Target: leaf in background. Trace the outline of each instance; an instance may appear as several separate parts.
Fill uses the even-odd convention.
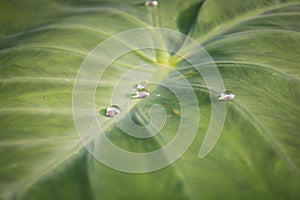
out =
[[[0,152],[0,199],[265,199],[300,199],[299,123],[300,113],[299,100],[300,94],[299,67],[300,57],[299,22],[300,1],[262,0],[249,0],[245,1],[233,0],[180,1],[162,0],[157,8],[144,7],[144,1],[69,1],[27,0],[22,2],[12,1],[0,1],[0,89],[1,93],[0,106],[1,129]],[[205,83],[193,67],[184,62],[171,64],[186,78],[192,83],[199,102],[200,114],[200,125],[197,136],[188,151],[172,165],[161,170],[144,174],[131,174],[116,171],[101,164],[91,156],[84,149],[78,137],[72,115],[72,93],[74,81],[78,70],[85,57],[101,42],[113,35],[129,29],[156,26],[173,29],[188,35],[202,44],[216,63],[223,78],[226,89],[232,90],[237,99],[227,103],[227,113],[225,125],[218,143],[208,156],[199,160],[197,156],[209,124],[210,116],[210,98]],[[158,101],[154,98],[145,99],[144,104],[138,104],[133,110],[137,121],[142,124],[147,118],[149,109],[144,109],[153,103],[161,103],[172,117],[168,119],[160,138],[142,140],[128,137],[115,125],[106,127],[105,133],[114,143],[122,148],[138,152],[146,152],[159,148],[174,137],[180,117],[171,110],[177,106],[176,98],[162,88],[157,88],[165,95]],[[128,66],[148,62],[137,51],[119,59],[107,72],[102,80],[106,83],[106,87],[98,89],[96,95],[97,109],[102,109],[102,105],[109,105],[112,90],[117,79],[129,70]],[[142,51],[148,58],[155,59],[149,51]],[[175,49],[181,45],[173,43]]]

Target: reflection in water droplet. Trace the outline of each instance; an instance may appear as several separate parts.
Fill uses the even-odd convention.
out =
[[[150,7],[157,6],[158,5],[158,1],[154,0],[149,0],[145,2],[145,6],[152,6]]]
[[[140,98],[145,98],[149,96],[151,94],[147,91],[139,91],[138,94]]]
[[[224,100],[228,101],[229,100],[233,100],[235,96],[232,92],[228,91],[226,91],[220,94],[222,95],[219,97],[219,100]]]
[[[106,110],[105,116],[106,115],[108,117],[114,117],[119,114],[121,110],[120,109],[118,106],[112,105],[113,106],[109,106]]]
[[[137,89],[146,89],[147,87],[147,83],[146,82],[142,82],[137,85]]]
[[[146,89],[140,89],[142,90],[137,90],[132,96],[132,98],[148,98],[146,97],[150,96],[150,94],[148,90]]]

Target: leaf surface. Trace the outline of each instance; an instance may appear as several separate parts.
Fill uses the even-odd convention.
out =
[[[145,2],[140,0],[126,1],[93,1],[27,0],[23,2],[9,1],[3,0],[0,4],[0,120],[1,133],[0,138],[0,199],[265,199],[299,199],[300,195],[299,123],[300,75],[299,65],[300,61],[300,25],[300,1],[260,0],[245,1],[233,0],[188,0],[161,0],[158,7],[144,7]],[[205,81],[189,63],[183,62],[170,63],[170,68],[175,69],[190,82],[197,98],[200,111],[199,127],[195,140],[182,157],[170,166],[151,173],[135,174],[120,172],[103,165],[87,152],[78,136],[72,113],[72,93],[77,73],[84,60],[97,45],[113,35],[132,29],[152,26],[173,29],[189,36],[203,46],[217,65],[223,79],[225,88],[232,91],[236,97],[233,101],[226,102],[226,120],[219,140],[208,156],[202,159],[198,158],[199,150],[209,126],[211,114],[211,99]],[[169,117],[159,135],[152,138],[142,139],[133,138],[127,135],[110,119],[98,112],[110,105],[111,95],[118,80],[135,66],[150,62],[159,63],[160,56],[165,56],[159,51],[139,50],[120,57],[104,73],[95,94],[97,117],[103,124],[105,134],[113,143],[121,148],[135,152],[147,152],[156,150],[167,144],[175,137],[181,117],[178,99],[170,90],[159,86],[153,86],[150,97],[136,101],[129,113],[136,123],[143,126],[149,123],[149,110],[152,105],[157,104],[163,105]],[[165,40],[161,45],[167,45],[178,51],[184,46],[184,40],[176,43]],[[181,78],[170,72],[160,80]],[[149,75],[159,76],[159,66],[156,70],[143,72]],[[120,45],[133,49],[126,41],[120,41]],[[189,120],[193,121],[195,114],[191,113]],[[108,52],[116,51],[113,46]]]

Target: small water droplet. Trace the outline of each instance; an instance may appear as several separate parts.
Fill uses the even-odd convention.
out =
[[[49,98],[46,96],[44,96],[43,99],[46,100]]]
[[[235,96],[232,92],[228,91],[226,91],[220,94],[222,95],[219,97],[219,100],[224,100],[229,101],[227,100],[232,100],[236,97]]]
[[[141,89],[146,89],[148,86],[146,82],[142,82],[138,84],[136,88],[140,90]]]
[[[118,106],[112,105],[113,106],[109,106],[106,110],[105,116],[106,115],[108,117],[114,117],[119,114],[121,110],[120,109]]]
[[[132,96],[132,98],[148,98],[146,97],[150,96],[150,94],[148,90],[146,89],[140,89],[142,90],[137,90]]]
[[[145,6],[149,6],[153,7],[158,5],[158,1],[154,0],[149,0],[145,2]]]

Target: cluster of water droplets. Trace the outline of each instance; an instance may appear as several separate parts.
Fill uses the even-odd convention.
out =
[[[147,88],[148,86],[147,82],[145,81],[136,85],[136,89],[135,90],[131,96],[131,99],[142,99],[146,98],[150,96],[150,93]],[[108,117],[114,117],[120,113],[121,111],[121,109],[116,105],[112,105],[106,108],[105,116],[106,115]]]
[[[146,81],[142,82],[138,84],[137,84],[135,92],[132,94],[131,98],[135,99],[136,98],[146,98],[150,96],[150,92],[147,89],[148,86],[146,82],[144,82]]]
[[[147,88],[148,86],[147,82],[145,81],[136,85],[136,89],[135,90],[131,96],[131,99],[142,99],[146,98],[150,96],[150,93]],[[120,113],[121,111],[121,109],[116,105],[112,105],[106,108],[106,110],[105,115],[108,117],[114,117]],[[221,93],[221,94],[218,98],[218,100],[223,101],[229,101],[234,99],[235,97],[235,95],[230,91],[225,91]],[[156,94],[156,96],[160,96],[160,94]]]

